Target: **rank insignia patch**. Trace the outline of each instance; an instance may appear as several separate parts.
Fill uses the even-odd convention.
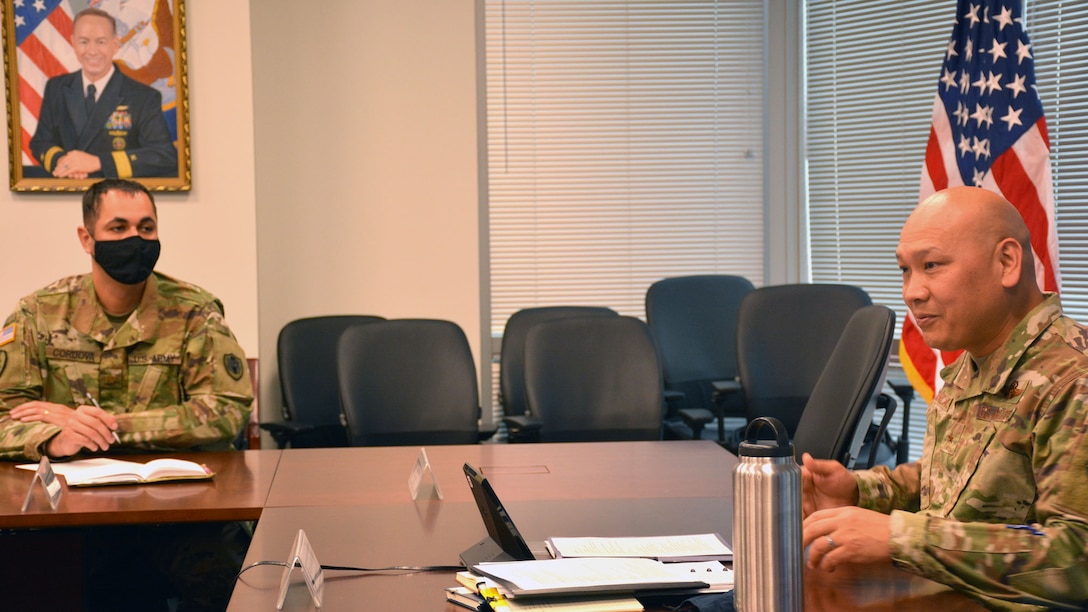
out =
[[[237,381],[242,378],[244,371],[244,366],[242,360],[237,356],[233,354],[226,354],[223,358],[224,365],[227,373],[232,379]]]

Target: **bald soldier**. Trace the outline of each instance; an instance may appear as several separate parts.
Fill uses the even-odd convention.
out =
[[[83,225],[76,228],[80,244],[90,259],[91,273],[64,278],[22,299],[0,332],[0,458],[37,461],[43,455],[53,458],[80,457],[99,453],[228,450],[249,416],[253,392],[242,350],[224,322],[221,302],[200,288],[153,271],[160,253],[157,212],[151,193],[139,183],[108,178],[93,185],[83,196]],[[195,523],[187,524],[104,527],[84,530],[87,610],[165,610],[171,597],[181,601],[174,609],[224,609],[249,540],[244,526],[233,523]]]
[[[929,407],[923,453],[919,462],[850,473],[838,463],[804,457],[804,541],[811,566],[830,571],[843,564],[886,563],[953,587],[995,610],[1084,609],[1088,602],[1088,330],[1063,314],[1057,295],[1043,293],[1037,285],[1029,233],[1017,210],[1000,196],[976,187],[959,187],[938,192],[920,204],[904,224],[896,254],[903,277],[903,297],[929,347],[966,352],[940,373],[945,383]]]

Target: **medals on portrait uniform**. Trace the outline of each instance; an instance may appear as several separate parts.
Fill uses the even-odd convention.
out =
[[[114,150],[124,150],[127,145],[127,138],[132,126],[132,118],[128,110],[128,105],[118,105],[109,118],[105,126],[108,133],[112,137],[112,146]]]

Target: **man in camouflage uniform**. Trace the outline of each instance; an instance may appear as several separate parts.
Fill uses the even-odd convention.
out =
[[[1058,297],[1038,290],[1028,231],[1016,209],[995,193],[972,187],[960,187],[938,192],[919,205],[904,226],[896,255],[903,274],[903,295],[928,345],[943,350],[965,349],[965,353],[941,373],[945,383],[930,406],[921,462],[851,473],[837,463],[804,457],[804,545],[809,547],[809,565],[829,571],[843,563],[892,563],[904,570],[952,586],[993,609],[1021,610],[1088,607],[1088,356],[1088,330],[1062,314]]]
[[[120,452],[227,450],[249,417],[253,392],[242,350],[224,322],[222,304],[205,290],[153,271],[159,252],[156,211],[152,195],[140,183],[108,178],[92,186],[83,197],[83,224],[77,231],[84,250],[91,256],[91,273],[62,279],[22,299],[0,333],[0,457],[14,459],[63,458],[105,451]],[[89,607],[105,609],[154,609],[166,601],[162,575],[134,578],[129,572],[157,568],[184,599],[195,596],[195,608],[225,608],[234,574],[238,569],[248,541],[236,524],[181,524],[165,526],[105,528],[87,533]],[[135,585],[143,585],[149,593],[136,593]]]

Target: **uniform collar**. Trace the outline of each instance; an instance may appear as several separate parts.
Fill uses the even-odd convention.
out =
[[[979,367],[975,361],[965,352],[955,362],[944,369],[941,374],[949,386],[957,389],[967,397],[985,393],[996,394],[1004,388],[1010,375],[1025,353],[1037,340],[1050,325],[1063,314],[1059,297],[1056,293],[1046,292],[1043,302],[1030,311],[1013,330],[1008,339],[1001,349]]]
[[[104,349],[132,346],[140,342],[153,340],[157,334],[159,321],[157,305],[159,296],[156,276],[154,273],[148,277],[141,300],[134,311],[122,325],[115,330],[98,300],[94,287],[92,275],[88,274],[83,276],[73,318],[73,327],[103,345]]]

